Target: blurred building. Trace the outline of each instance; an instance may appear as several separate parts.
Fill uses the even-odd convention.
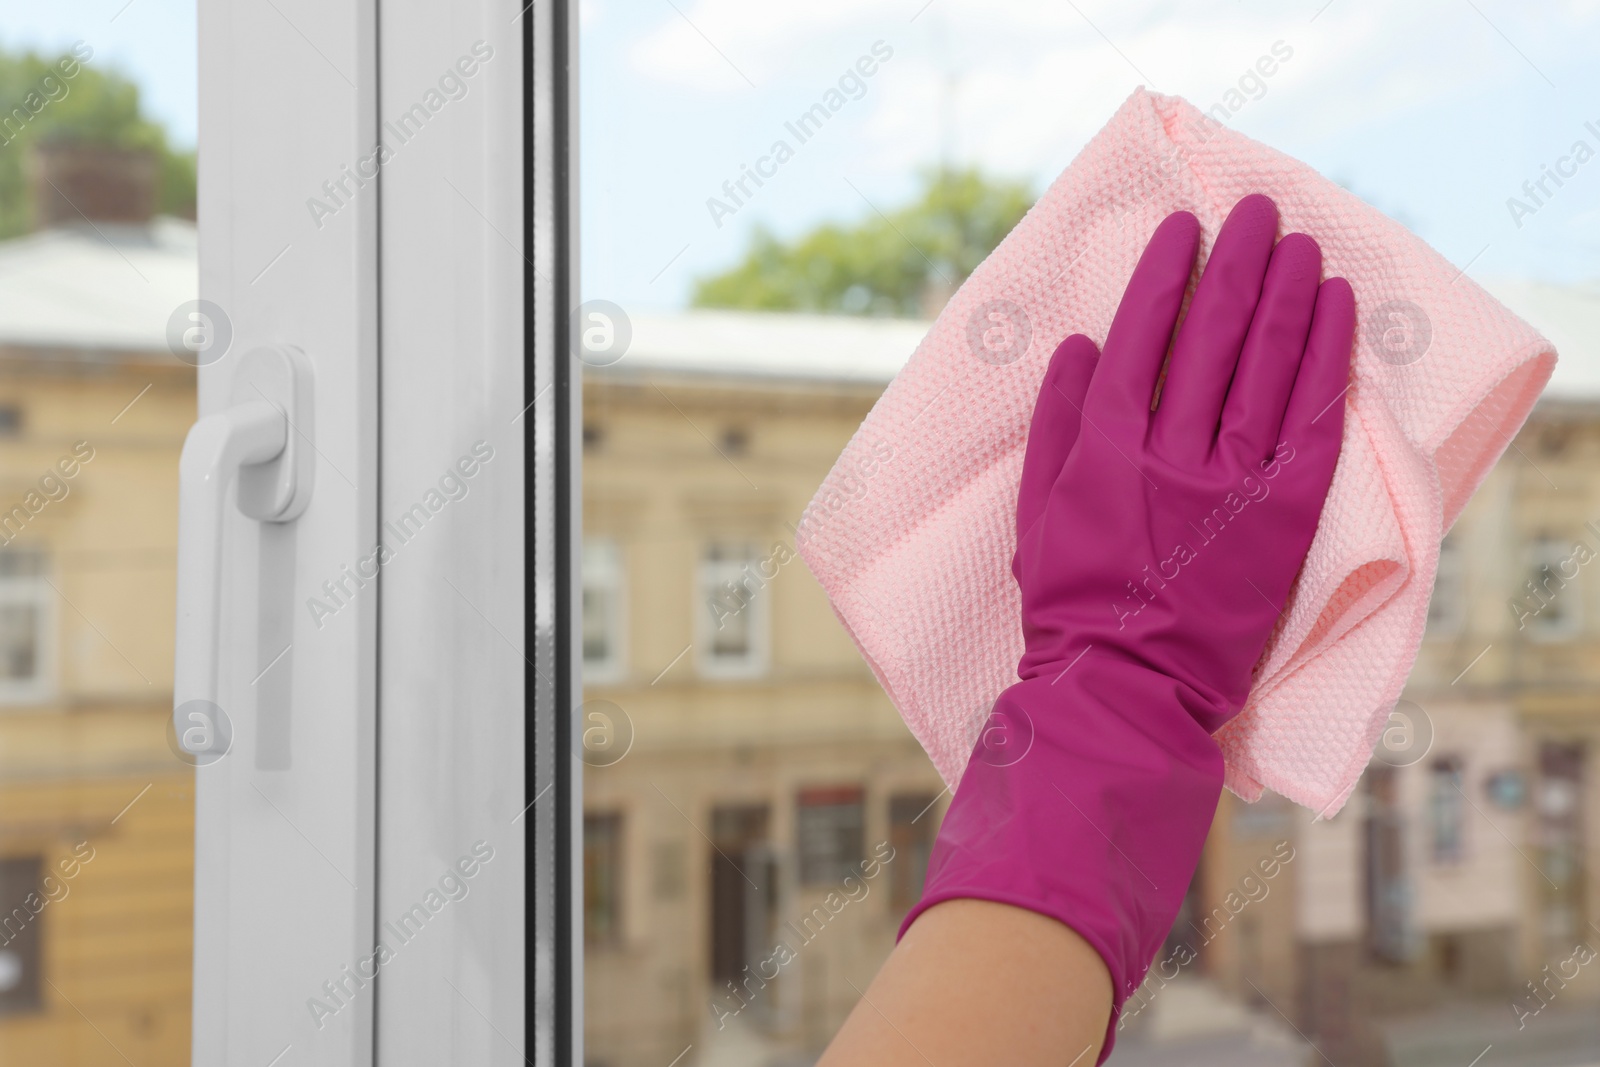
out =
[[[586,1037],[589,1062],[608,1067],[713,1064],[728,1027],[741,1028],[745,1063],[810,1063],[871,979],[919,885],[947,796],[793,549],[793,523],[850,435],[926,329],[926,323],[702,311],[635,319],[633,345],[617,364],[586,370],[584,420]],[[1600,886],[1588,875],[1600,849],[1600,601],[1569,559],[1577,541],[1600,553],[1600,291],[1519,285],[1499,294],[1555,340],[1565,359],[1555,385],[1446,540],[1424,650],[1386,739],[1351,804],[1325,822],[1276,797],[1248,806],[1226,793],[1163,969],[1129,1005],[1121,1063],[1468,1064],[1493,1042],[1497,1063],[1599,1063],[1600,965],[1570,963],[1579,944],[1600,949]],[[895,855],[871,880],[859,868],[885,843]],[[793,944],[793,958],[772,959],[777,943]]]
[[[694,1045],[681,1064],[704,1063],[704,1035],[738,1032],[763,1051],[816,1049],[838,1027],[892,945],[899,920],[916,898],[943,802],[943,784],[876,683],[794,549],[793,524],[833,460],[925,329],[917,323],[720,313],[635,319],[633,343],[619,364],[586,371],[584,409],[584,609],[586,777],[585,813],[587,1056],[608,1067],[667,1064]]]
[[[1294,933],[1299,965],[1299,1020],[1339,1062],[1412,1064],[1474,1059],[1492,1042],[1497,1062],[1600,1063],[1600,967],[1581,961],[1600,946],[1600,765],[1600,586],[1587,571],[1600,542],[1600,289],[1491,282],[1493,293],[1551,337],[1563,360],[1533,415],[1445,539],[1422,653],[1356,801],[1329,822],[1302,826],[1304,900]]]
[[[178,454],[195,408],[194,371],[167,351],[167,318],[196,291],[194,224],[152,217],[150,163],[121,152],[78,149],[41,156],[38,232],[0,244],[0,1036],[0,1064],[187,1063],[190,1038],[193,775],[166,743],[172,681]]]

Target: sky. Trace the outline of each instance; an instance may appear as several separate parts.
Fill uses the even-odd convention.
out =
[[[80,39],[93,49],[90,67],[118,70],[138,84],[147,114],[164,124],[174,144],[192,148],[196,138],[197,95],[196,4],[161,0],[73,0],[40,3],[35,0],[0,0],[0,45],[8,50],[31,49],[58,54]]]
[[[1600,281],[1600,158],[1588,160],[1537,206],[1521,189],[1584,142],[1600,154],[1600,0],[1410,0],[1404,5],[1354,0],[761,0],[580,0],[581,218],[584,295],[643,310],[682,307],[696,278],[736,263],[755,225],[792,237],[826,220],[846,223],[895,209],[915,195],[920,170],[943,160],[1045,188],[1137,85],[1182,96],[1206,110],[1243,84],[1245,102],[1228,122],[1240,131],[1305,161],[1405,224],[1475,277],[1519,277],[1567,283]],[[194,4],[162,0],[85,0],[49,5],[0,0],[0,46],[59,49],[83,39],[96,49],[92,65],[120,69],[140,84],[147,108],[181,145],[195,140]],[[758,189],[735,205],[722,186],[762,160],[780,138],[795,150]],[[785,126],[839,85],[846,78],[845,103],[803,144]],[[316,0],[275,0],[284,10],[314,29]],[[1261,57],[1285,54],[1270,77],[1250,79]],[[1537,209],[1516,219],[1507,203],[1514,196]]]
[[[1231,117],[1231,126],[1310,164],[1402,222],[1471,273],[1570,282],[1600,279],[1600,158],[1589,162],[1532,215],[1514,220],[1506,202],[1583,139],[1600,152],[1599,1],[1553,0],[1535,6],[1492,0],[1413,0],[1394,6],[1365,0],[1216,0],[1212,2],[976,0],[763,0],[586,0],[582,10],[582,217],[586,296],[611,298],[624,306],[676,306],[687,298],[693,278],[734,262],[757,223],[790,237],[825,219],[854,220],[901,205],[915,194],[917,169],[942,159],[1025,181],[1041,192],[1138,84],[1211,108],[1275,47],[1290,54]],[[816,102],[878,40],[894,52],[846,105],[730,217],[706,204],[785,133],[784,123]]]

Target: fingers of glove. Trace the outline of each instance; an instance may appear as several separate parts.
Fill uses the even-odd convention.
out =
[[[1080,333],[1066,338],[1055,351],[1043,377],[1030,424],[1019,490],[1016,515],[1018,540],[1031,527],[1043,510],[1051,489],[1078,435],[1085,397],[1099,354],[1092,340]]]
[[[1241,350],[1247,337],[1273,250],[1279,214],[1271,198],[1255,193],[1238,201],[1221,227],[1176,340],[1152,433],[1152,445],[1163,456],[1207,455],[1218,432],[1219,415]]]
[[[1199,221],[1187,211],[1169,215],[1154,232],[1131,277],[1109,331],[1103,351],[1090,384],[1085,410],[1087,419],[1113,433],[1126,428],[1142,437],[1148,422],[1155,383],[1165,357],[1194,262],[1199,236]]]
[[[1245,464],[1255,465],[1272,453],[1282,426],[1285,409],[1300,368],[1318,298],[1321,258],[1320,246],[1305,234],[1293,233],[1283,238],[1273,251],[1257,307],[1223,406],[1218,448]]]
[[[1355,317],[1354,295],[1347,280],[1334,276],[1320,286],[1306,346],[1285,412],[1280,440],[1292,450],[1294,474],[1280,488],[1303,500],[1312,519],[1319,515],[1332,477],[1342,441]]]

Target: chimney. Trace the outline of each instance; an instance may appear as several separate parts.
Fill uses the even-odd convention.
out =
[[[85,217],[96,223],[143,224],[151,220],[156,210],[158,163],[154,150],[117,147],[100,143],[79,141],[37,141],[32,149],[34,229],[43,229],[63,225],[82,224]]]

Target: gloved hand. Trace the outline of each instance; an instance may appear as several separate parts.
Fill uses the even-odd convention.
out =
[[[1113,1010],[1101,1061],[1109,1054],[1122,1002],[1138,985],[1171,927],[1197,864],[1219,797],[1225,768],[1212,733],[1243,708],[1256,667],[1311,543],[1339,453],[1354,320],[1353,294],[1343,278],[1320,283],[1321,252],[1311,237],[1292,233],[1274,245],[1278,212],[1266,196],[1243,198],[1224,222],[1175,342],[1155,411],[1152,401],[1194,263],[1200,224],[1186,211],[1171,215],[1157,228],[1133,273],[1100,355],[1088,337],[1070,336],[1058,347],[1043,378],[1030,429],[1017,506],[1018,545],[1012,568],[1021,590],[1025,648],[1015,684],[999,696],[956,791],[933,849],[923,897],[900,928],[939,901],[970,896],[1026,907],[1070,925],[1101,954],[1112,977]]]

